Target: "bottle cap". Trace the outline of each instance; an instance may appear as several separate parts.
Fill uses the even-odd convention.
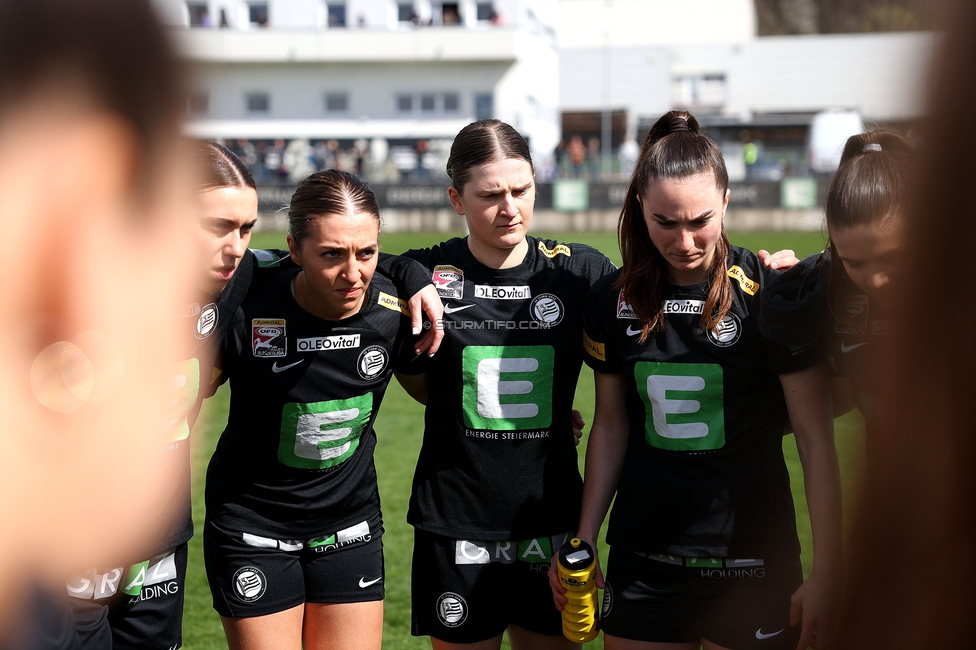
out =
[[[561,565],[570,570],[579,570],[588,568],[593,562],[594,558],[593,550],[588,543],[577,538],[573,538],[565,543],[560,550],[559,561]]]

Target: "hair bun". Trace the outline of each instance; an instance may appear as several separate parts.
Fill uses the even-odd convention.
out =
[[[670,119],[669,130],[672,133],[682,131],[690,131],[687,118],[683,116],[675,116]]]

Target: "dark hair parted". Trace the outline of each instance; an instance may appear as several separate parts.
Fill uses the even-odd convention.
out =
[[[618,235],[623,264],[616,286],[622,290],[642,325],[641,342],[645,342],[652,332],[665,329],[665,318],[662,308],[663,287],[667,280],[668,264],[650,239],[639,198],[647,191],[649,183],[654,180],[683,178],[702,173],[711,173],[719,190],[724,194],[728,189],[728,175],[720,149],[714,142],[702,134],[697,120],[686,111],[670,111],[657,120],[644,140],[618,223]],[[710,287],[700,321],[703,329],[711,330],[724,318],[731,306],[732,298],[731,282],[727,276],[726,259],[731,247],[723,226],[722,235],[715,252],[709,272]]]
[[[510,125],[497,119],[487,119],[473,122],[462,129],[454,139],[446,167],[453,186],[459,193],[463,193],[464,186],[469,179],[469,173],[472,167],[500,160],[513,159],[524,159],[534,169],[527,141]]]
[[[221,188],[244,188],[248,187],[256,190],[256,185],[252,173],[246,164],[235,154],[224,146],[212,141],[198,140],[193,143],[200,174],[198,189],[204,191]]]
[[[181,111],[185,97],[173,47],[158,23],[148,0],[29,0],[0,0],[0,112],[4,112],[45,91],[64,91],[70,100],[112,113],[128,124],[137,140],[135,183],[144,194],[152,185],[152,176],[161,156],[170,150],[179,137]]]
[[[906,208],[915,172],[914,147],[900,135],[887,130],[876,130],[852,136],[846,142],[839,167],[831,182],[825,204],[826,222],[830,231],[881,224],[897,212]],[[850,282],[832,242],[829,242],[832,261],[830,269],[830,307],[836,319],[847,320],[837,301],[843,299],[844,289]]]
[[[289,232],[299,248],[308,235],[310,222],[329,214],[342,215],[347,213],[364,212],[374,216],[379,221],[379,207],[373,192],[365,181],[350,173],[334,169],[314,173],[299,183],[292,197],[288,213]]]

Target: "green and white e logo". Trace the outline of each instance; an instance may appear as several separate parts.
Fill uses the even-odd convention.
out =
[[[551,425],[554,352],[552,346],[467,346],[462,353],[464,423],[467,427],[485,430],[523,430],[544,428]]]
[[[635,377],[639,394],[644,402],[646,416],[645,434],[648,444],[654,447],[676,451],[700,451],[720,449],[725,445],[723,371],[720,365],[649,362],[638,362],[635,366]]]
[[[282,464],[292,467],[308,469],[323,469],[339,465],[351,456],[358,447],[360,438],[370,419],[372,407],[372,392],[362,396],[343,400],[334,400],[308,404],[290,403],[284,405],[278,455],[278,459]]]

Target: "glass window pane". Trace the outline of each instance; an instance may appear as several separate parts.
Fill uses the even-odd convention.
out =
[[[475,119],[477,120],[493,118],[493,95],[489,93],[480,93],[474,95],[475,113]]]
[[[326,110],[331,113],[340,112],[346,112],[348,109],[348,95],[344,93],[330,93],[326,95]]]
[[[250,23],[263,27],[267,27],[269,12],[267,3],[251,3],[249,6],[249,19]]]
[[[344,27],[347,25],[346,18],[346,7],[345,3],[330,3],[327,5],[328,11],[328,27]]]
[[[270,106],[270,97],[268,93],[251,93],[246,96],[246,102],[247,112],[252,113],[268,113]]]

